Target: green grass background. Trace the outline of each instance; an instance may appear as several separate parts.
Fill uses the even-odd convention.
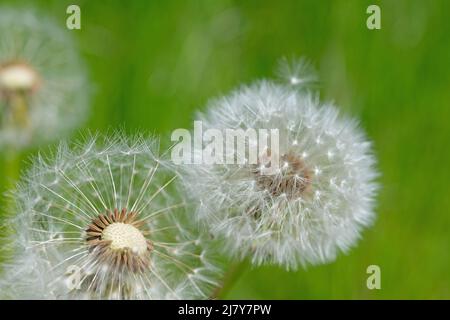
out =
[[[450,172],[449,127],[450,111],[450,0],[407,0],[378,1],[374,0],[306,1],[90,1],[64,0],[42,1],[2,1],[18,7],[38,7],[56,19],[64,28],[68,4],[79,4],[82,12],[82,31],[70,31],[79,43],[81,52],[89,68],[93,91],[91,115],[85,128],[102,131],[123,126],[129,133],[139,129],[158,134],[168,134],[175,128],[191,126],[195,109],[201,109],[209,98],[225,93],[238,85],[263,77],[272,77],[278,59],[283,56],[306,56],[315,64],[321,79],[321,97],[334,100],[345,112],[360,118],[363,126],[374,143],[379,162],[381,190],[375,226],[365,232],[358,246],[329,265],[288,272],[276,267],[255,268],[245,271],[224,298],[357,299],[450,298]],[[366,28],[366,9],[369,4],[379,4],[382,12],[382,30],[371,31]],[[366,286],[366,268],[372,264],[380,265],[382,290],[368,290]],[[1,153],[1,192],[10,187],[14,163],[9,162],[6,153]],[[20,156],[25,159],[36,151],[32,150]]]

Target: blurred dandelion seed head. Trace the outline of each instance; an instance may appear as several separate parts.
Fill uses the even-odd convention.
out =
[[[86,117],[89,92],[86,85],[86,77],[85,70],[77,54],[76,47],[70,34],[47,17],[43,17],[41,13],[24,10],[23,11],[2,7],[0,11],[0,80],[0,146],[6,146],[20,149],[54,139],[76,127]]]
[[[17,215],[10,221],[15,233],[12,238],[15,248],[15,257],[7,263],[0,283],[2,294],[14,298],[87,299],[181,299],[207,298],[217,283],[220,271],[213,259],[210,246],[191,219],[187,204],[180,195],[172,190],[177,175],[158,155],[157,141],[138,136],[133,138],[117,135],[112,138],[98,137],[70,145],[62,143],[56,153],[47,158],[41,156],[35,160],[31,169],[22,181],[14,195],[17,203]]]
[[[310,169],[306,167],[305,163],[299,155],[289,152],[289,153],[281,155],[280,159],[281,163],[280,168],[278,168],[278,172],[265,172],[264,170],[268,164],[264,161],[266,157],[261,157],[258,159],[261,164],[256,165],[253,171],[255,180],[260,190],[268,192],[271,196],[277,196],[284,195],[291,199],[293,198],[304,197],[311,193],[312,173]],[[268,150],[269,156],[272,156]]]
[[[183,180],[188,192],[199,204],[198,217],[224,239],[227,253],[240,258],[249,257],[254,264],[273,263],[294,269],[301,265],[326,263],[334,260],[340,251],[347,252],[357,241],[363,228],[370,225],[374,217],[374,199],[377,189],[375,163],[370,144],[354,120],[339,115],[338,109],[330,103],[321,103],[316,95],[309,92],[305,85],[315,77],[304,73],[307,65],[303,62],[299,65],[282,64],[284,74],[289,74],[284,84],[267,81],[261,81],[249,86],[243,86],[226,96],[210,102],[206,111],[198,115],[205,129],[213,128],[223,130],[230,128],[279,129],[279,166],[267,172],[271,151],[267,146],[258,146],[265,150],[258,159],[257,165],[245,164],[241,165],[225,164],[186,166]],[[291,83],[291,75],[304,80],[300,83]]]

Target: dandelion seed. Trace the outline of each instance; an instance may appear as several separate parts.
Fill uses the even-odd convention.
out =
[[[202,204],[198,208],[199,218],[217,234],[224,239],[227,253],[240,258],[249,257],[254,264],[273,263],[294,269],[301,265],[326,263],[334,260],[340,251],[347,252],[357,241],[363,228],[369,226],[374,217],[373,209],[377,186],[374,180],[378,174],[374,168],[375,161],[368,142],[354,120],[339,115],[336,106],[321,103],[314,95],[289,84],[283,85],[268,81],[261,81],[249,86],[243,86],[229,95],[212,101],[205,112],[199,115],[205,130],[212,128],[222,130],[228,129],[279,129],[279,154],[272,154],[270,147],[260,145],[260,150],[266,148],[264,153],[259,156],[257,164],[221,164],[184,167],[184,182],[188,194]],[[271,156],[277,156],[281,165],[277,168],[270,168]],[[307,74],[295,73],[298,78],[313,79]],[[303,64],[292,69],[298,71],[305,69]]]
[[[59,137],[79,124],[85,117],[87,109],[87,99],[89,91],[86,87],[86,78],[84,70],[71,37],[48,18],[43,18],[41,13],[37,14],[29,11],[22,11],[1,7],[0,12],[0,92],[0,147],[4,146],[16,148],[22,148]]]
[[[36,160],[32,168],[20,184],[15,194],[18,212],[9,224],[14,230],[13,241],[15,256],[7,263],[0,282],[1,293],[8,298],[91,299],[188,299],[208,297],[219,278],[219,272],[211,257],[212,253],[196,226],[192,225],[187,204],[173,189],[177,175],[157,155],[157,146],[155,141],[137,137],[129,139],[119,135],[111,139],[100,137],[72,146],[61,144],[56,154],[47,161],[42,156]]]
[[[282,80],[286,82],[293,87],[300,88],[308,87],[313,84],[317,83],[318,79],[316,75],[315,71],[311,64],[305,59],[289,59],[285,58],[280,60],[278,71],[278,75]]]

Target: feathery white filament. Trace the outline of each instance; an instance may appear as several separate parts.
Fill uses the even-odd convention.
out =
[[[87,85],[87,78],[84,66],[78,54],[76,46],[71,36],[57,23],[42,13],[29,10],[22,10],[1,6],[0,11],[0,129],[0,147],[8,146],[18,149],[25,148],[58,138],[71,131],[85,119],[87,114],[90,91]]]

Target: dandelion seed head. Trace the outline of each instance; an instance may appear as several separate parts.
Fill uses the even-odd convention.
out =
[[[56,154],[36,158],[30,170],[24,177],[13,195],[16,200],[17,213],[8,224],[12,226],[14,233],[10,240],[14,247],[14,255],[5,265],[0,282],[2,295],[10,298],[87,299],[163,299],[170,296],[176,299],[208,298],[220,274],[219,269],[214,269],[215,259],[209,244],[195,224],[191,223],[193,211],[179,193],[172,191],[177,174],[166,164],[167,160],[159,158],[157,141],[139,136],[128,138],[119,134],[112,137],[98,136],[72,144],[61,143]],[[190,277],[194,270],[198,270],[199,277]]]
[[[363,229],[371,224],[374,218],[374,199],[377,192],[375,161],[370,144],[355,120],[339,114],[337,107],[329,103],[322,103],[315,94],[287,84],[281,84],[268,81],[261,81],[248,86],[243,86],[224,97],[212,100],[204,113],[197,115],[205,130],[212,128],[221,130],[232,129],[279,129],[279,149],[277,155],[270,147],[259,145],[258,163],[241,165],[225,164],[190,166],[184,168],[183,181],[190,195],[203,205],[198,207],[198,216],[201,221],[212,228],[212,232],[223,239],[227,253],[239,258],[249,257],[254,264],[273,263],[292,269],[302,266],[326,263],[334,260],[340,252],[346,252],[355,245]],[[279,166],[270,166],[271,156],[278,156]]]

